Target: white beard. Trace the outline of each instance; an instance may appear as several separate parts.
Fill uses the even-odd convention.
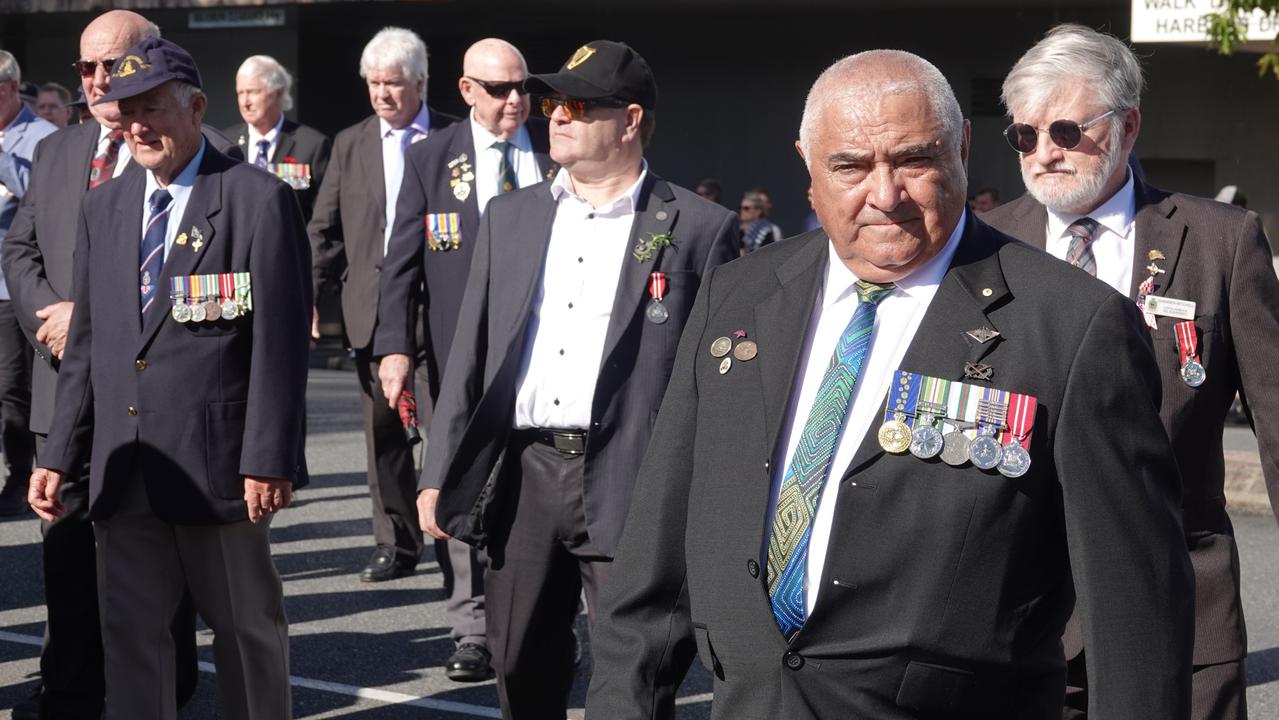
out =
[[[1019,163],[1024,184],[1031,196],[1052,211],[1062,214],[1089,212],[1104,200],[1100,195],[1108,179],[1112,177],[1121,163],[1126,162],[1126,156],[1120,152],[1123,129],[1122,123],[1113,122],[1108,136],[1108,148],[1098,171],[1082,176],[1073,163],[1064,160],[1046,167],[1036,163]],[[1051,176],[1037,177],[1036,173],[1047,171],[1066,172],[1068,176]]]

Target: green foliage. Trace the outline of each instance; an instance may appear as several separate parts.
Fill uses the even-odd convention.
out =
[[[1240,44],[1246,41],[1245,33],[1246,29],[1241,18],[1248,16],[1255,10],[1260,10],[1272,16],[1279,17],[1279,0],[1223,0],[1220,10],[1206,16],[1210,23],[1209,31],[1211,46],[1224,55],[1232,54]],[[1279,80],[1279,35],[1277,35],[1270,51],[1262,55],[1257,64],[1260,76],[1271,74]]]

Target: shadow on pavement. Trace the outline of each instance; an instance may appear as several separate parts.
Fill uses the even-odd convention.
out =
[[[1279,646],[1249,653],[1245,662],[1245,667],[1248,687],[1266,684],[1279,679]]]

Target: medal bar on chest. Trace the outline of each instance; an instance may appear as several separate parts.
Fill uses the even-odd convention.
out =
[[[1174,327],[1181,365],[1180,376],[1187,385],[1193,388],[1201,386],[1206,381],[1206,370],[1200,362],[1197,350],[1198,338],[1197,331],[1192,320],[1186,320],[1176,324]]]

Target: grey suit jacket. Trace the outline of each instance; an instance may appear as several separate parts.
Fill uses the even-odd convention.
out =
[[[419,488],[441,488],[436,521],[451,535],[478,546],[489,542],[493,529],[486,511],[505,501],[501,468],[514,417],[518,376],[529,342],[528,324],[541,278],[556,208],[549,181],[492,199],[483,218],[440,398],[435,410]],[[628,253],[621,271],[595,391],[585,455],[584,499],[587,529],[593,548],[610,557],[618,540],[638,468],[669,377],[679,336],[704,273],[736,256],[738,224],[736,215],[650,173],[641,190],[630,240],[670,232],[674,242],[641,262]],[[660,325],[644,320],[648,278],[653,271],[666,272],[669,321]]]
[[[337,134],[328,166],[307,229],[312,249],[313,285],[317,296],[330,283],[340,286],[345,333],[350,347],[363,350],[372,344],[377,321],[380,273],[382,268],[386,196],[378,117],[373,115]],[[456,122],[457,117],[432,110],[428,110],[432,133]]]
[[[841,478],[820,593],[805,626],[787,643],[770,610],[764,552],[775,458],[828,256],[828,239],[821,229],[769,246],[710,274],[691,313],[593,635],[595,668],[587,704],[588,719],[672,718],[673,696],[695,651],[715,679],[712,717],[736,720],[858,718],[913,720],[975,716],[1002,719],[1059,717],[1065,679],[1059,635],[1076,601],[1086,622],[1089,670],[1109,679],[1091,687],[1091,717],[1185,719],[1189,711],[1192,574],[1181,537],[1178,475],[1158,417],[1159,381],[1152,350],[1134,306],[1103,284],[970,218],[952,262],[903,358],[901,369],[961,381],[966,361],[992,366],[991,386],[1038,397],[1030,470],[1021,478],[883,452],[876,439],[878,424],[847,429],[864,437]],[[710,344],[743,328],[758,344],[758,357],[721,374]],[[984,325],[1002,334],[983,345],[965,334]]]
[[[479,227],[480,211],[474,191],[461,200],[453,192],[450,163],[465,155],[473,162],[476,157],[471,122],[463,120],[412,146],[406,154],[405,174],[397,205],[396,218],[383,268],[379,304],[379,321],[374,343],[374,353],[380,356],[393,353],[416,354],[416,308],[420,303],[425,309],[429,345],[424,353],[433,394],[437,395],[457,322]],[[425,216],[437,213],[458,213],[461,234],[456,249],[429,252],[425,239]],[[548,124],[544,119],[530,118],[527,126],[540,177],[551,178],[556,167],[549,157]]]
[[[1135,184],[1136,201],[1133,282],[1128,294],[1135,301],[1140,283],[1148,276],[1149,253],[1157,250],[1167,257],[1158,263],[1166,272],[1156,278],[1155,295],[1196,302],[1194,323],[1198,332],[1200,361],[1208,372],[1205,384],[1191,389],[1179,376],[1180,360],[1173,327],[1178,319],[1159,316],[1157,329],[1150,331],[1163,383],[1162,419],[1176,454],[1184,485],[1182,505],[1186,539],[1197,574],[1195,665],[1213,664],[1242,659],[1248,651],[1239,593],[1240,571],[1232,527],[1225,511],[1223,433],[1227,412],[1237,392],[1244,398],[1260,446],[1263,474],[1275,511],[1279,514],[1279,378],[1274,369],[1279,340],[1279,282],[1273,270],[1270,247],[1257,214],[1211,200],[1163,191],[1138,180]],[[982,216],[992,225],[1042,250],[1046,244],[1047,209],[1028,195]],[[1074,638],[1068,638],[1068,651],[1075,648]]]
[[[305,220],[310,221],[316,196],[326,171],[333,143],[329,137],[310,127],[285,117],[279,133],[276,148],[270,159],[270,163],[301,163],[310,165],[309,187],[297,189],[297,195]],[[252,156],[252,148],[248,147],[249,135],[246,123],[239,123],[225,129],[224,133],[235,141],[245,160]]]
[[[81,205],[88,189],[90,165],[95,154],[101,126],[96,122],[86,122],[62,129],[48,136],[37,147],[28,190],[6,238],[0,259],[19,322],[34,348],[37,359],[33,366],[30,428],[33,432],[47,434],[52,420],[58,363],[46,347],[34,339],[43,322],[34,315],[40,309],[54,303],[71,299],[72,262]],[[244,158],[238,148],[215,128],[205,125],[205,139],[215,148],[236,160]]]

